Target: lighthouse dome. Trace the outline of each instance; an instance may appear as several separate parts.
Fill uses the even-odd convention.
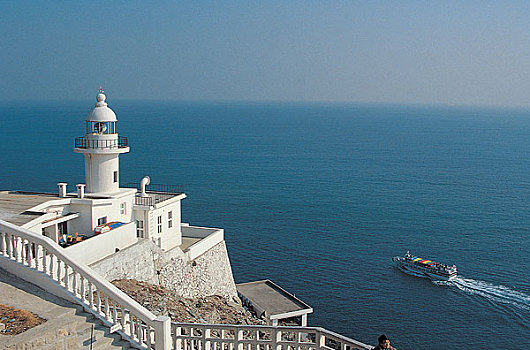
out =
[[[108,107],[105,101],[106,97],[101,89],[96,98],[97,102],[94,109],[87,115],[86,120],[87,121],[113,122],[117,121],[116,115],[113,110]]]

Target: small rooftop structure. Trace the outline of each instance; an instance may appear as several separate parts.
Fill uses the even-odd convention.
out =
[[[239,295],[245,305],[252,308],[259,317],[263,316],[275,326],[278,325],[279,320],[298,317],[301,317],[301,326],[307,326],[307,314],[312,313],[313,309],[308,305],[270,280],[263,280],[246,283],[235,284]]]

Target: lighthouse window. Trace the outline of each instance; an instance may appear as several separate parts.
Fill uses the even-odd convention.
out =
[[[162,232],[162,217],[161,215],[157,217],[157,232],[160,233]]]
[[[97,122],[94,127],[95,127],[96,134],[97,133],[102,134],[106,132],[107,130],[107,124],[103,122]]]
[[[172,226],[172,222],[173,220],[172,215],[172,211],[169,211],[168,214],[168,228],[171,228]]]
[[[88,135],[88,133],[95,134],[112,134],[116,133],[116,122],[99,122],[90,121],[86,122],[86,131]]]
[[[116,183],[118,182],[118,171],[114,171],[113,176],[113,182]]]
[[[126,202],[122,202],[124,203],[121,203],[120,208],[120,214],[122,215],[126,215]]]

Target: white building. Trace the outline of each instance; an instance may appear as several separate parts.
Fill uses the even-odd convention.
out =
[[[119,135],[116,114],[108,107],[105,95],[101,89],[97,96],[97,104],[85,119],[85,135],[75,139],[74,152],[83,154],[85,158],[85,184],[76,184],[77,192],[67,192],[67,183],[58,183],[58,190],[56,194],[14,191],[0,191],[0,219],[44,235],[62,245],[68,254],[79,262],[89,265],[99,263],[130,247],[130,254],[121,254],[119,264],[140,263],[137,256],[155,254],[159,261],[143,261],[154,266],[142,276],[124,271],[119,275],[113,272],[117,264],[100,264],[98,271],[108,278],[134,278],[149,281],[159,281],[159,277],[152,276],[165,268],[174,274],[176,261],[184,267],[197,265],[197,259],[221,243],[222,262],[215,268],[210,267],[201,274],[216,275],[219,269],[224,271],[221,275],[230,281],[227,294],[236,294],[224,240],[224,233],[222,229],[189,226],[181,222],[181,201],[187,196],[176,186],[150,184],[150,177],[145,177],[137,184],[120,185],[119,156],[130,151],[128,139]],[[174,277],[166,276],[165,281],[170,288],[174,282]],[[214,288],[210,292],[204,291],[194,294],[215,294],[220,292]],[[197,272],[187,271],[188,276],[193,276]],[[179,276],[181,282],[187,279]],[[136,243],[142,243],[140,248]]]

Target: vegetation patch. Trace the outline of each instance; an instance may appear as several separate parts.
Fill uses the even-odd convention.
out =
[[[9,335],[16,335],[22,333],[27,330],[46,322],[46,320],[42,318],[37,315],[26,310],[18,309],[4,304],[0,304],[0,334]]]

